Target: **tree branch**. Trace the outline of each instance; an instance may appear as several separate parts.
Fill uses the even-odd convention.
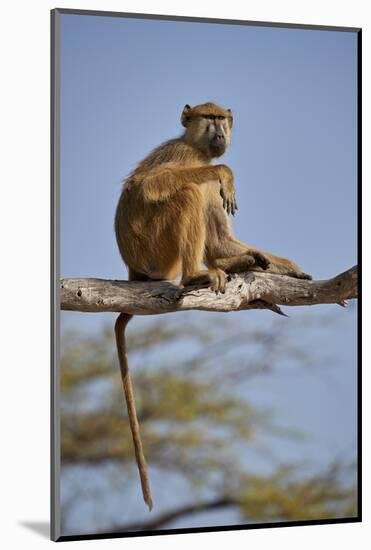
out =
[[[153,530],[161,528],[168,524],[171,521],[175,520],[184,516],[201,512],[232,506],[238,506],[239,502],[235,499],[228,497],[222,497],[213,501],[205,502],[201,502],[184,506],[168,512],[166,512],[156,517],[152,520],[124,525],[118,525],[111,528],[110,530],[115,532],[128,531],[134,531]]]
[[[97,279],[92,278],[80,279],[61,279],[60,300],[62,310],[86,312],[124,312],[136,315],[146,315],[189,310],[197,310],[221,312],[227,312],[252,309],[268,309],[283,314],[278,305],[295,306],[322,304],[336,304],[345,305],[345,300],[357,298],[357,265],[329,280],[308,281],[266,272],[248,272],[230,275],[225,294],[216,294],[209,289],[192,287],[180,288],[176,281],[139,282]]]

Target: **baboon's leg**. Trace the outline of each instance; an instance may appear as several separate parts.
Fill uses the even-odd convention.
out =
[[[296,264],[290,260],[276,256],[261,250],[251,247],[247,245],[244,253],[237,255],[233,255],[233,251],[238,248],[239,241],[233,241],[230,243],[223,243],[224,257],[213,258],[209,264],[220,269],[228,273],[234,273],[252,270],[253,271],[262,271],[295,277],[295,278],[311,280],[313,278],[306,273]],[[228,257],[228,249],[231,255]]]
[[[296,264],[290,260],[282,258],[258,249],[240,241],[234,237],[230,224],[229,219],[222,208],[218,206],[213,206],[208,209],[206,242],[204,260],[206,265],[218,268],[228,273],[238,272],[251,270],[258,271],[264,271],[291,276],[304,279],[311,279],[311,276],[307,274]]]
[[[226,279],[225,273],[215,265],[206,270],[200,270],[203,259],[206,237],[206,230],[202,194],[196,185],[186,185],[177,194],[177,200],[182,204],[184,209],[179,224],[179,251],[182,263],[182,277],[181,284],[185,286],[191,285],[206,286],[217,292],[219,291],[224,292]]]
[[[253,249],[247,245],[243,245],[232,239],[227,239],[220,243],[220,247],[219,254],[214,257],[210,256],[204,260],[206,264],[221,269],[227,273],[232,273],[251,270],[269,270],[270,262],[267,256],[257,249]]]
[[[261,252],[241,242],[234,238],[229,219],[219,202],[219,198],[210,193],[203,198],[210,200],[210,204],[206,207],[206,236],[204,258],[204,263],[210,267],[215,267],[227,272],[242,271],[257,267],[264,269],[268,267],[269,262]]]
[[[311,276],[303,271],[298,265],[291,260],[274,255],[247,245],[246,245],[246,252],[236,256],[223,257],[214,259],[213,264],[228,273],[238,272],[251,270],[258,271],[265,271],[278,274],[285,275],[301,279],[312,280]],[[229,247],[231,254],[240,241],[234,241],[232,246]],[[224,242],[224,249],[228,248]]]

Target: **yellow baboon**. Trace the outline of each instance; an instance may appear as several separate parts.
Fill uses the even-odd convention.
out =
[[[306,279],[312,278],[292,261],[260,250],[236,239],[233,234],[229,214],[234,215],[237,209],[233,174],[230,168],[224,164],[212,164],[213,159],[220,157],[226,150],[230,142],[233,119],[231,110],[222,108],[210,102],[192,107],[185,105],[180,120],[186,131],[181,137],[165,142],[143,159],[126,180],[117,207],[115,219],[115,229],[118,246],[122,257],[129,270],[129,279],[138,281],[172,279],[181,274],[181,284],[207,286],[217,292],[224,292],[227,278],[226,273],[251,270],[260,270]],[[140,474],[144,498],[151,510],[152,504],[145,460],[143,452],[126,354],[125,339],[125,327],[132,316],[121,312],[115,327],[117,344],[136,456]]]

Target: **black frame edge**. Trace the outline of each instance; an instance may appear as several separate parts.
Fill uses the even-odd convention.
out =
[[[60,534],[59,486],[60,482],[60,467],[59,463],[60,457],[59,449],[60,441],[59,434],[58,393],[59,389],[58,372],[59,363],[58,358],[59,344],[58,340],[59,322],[59,266],[58,257],[59,251],[58,240],[59,226],[58,228],[59,188],[58,174],[59,164],[59,126],[58,122],[59,110],[59,10],[50,10],[50,245],[51,279],[50,291],[51,295],[50,322],[51,347],[50,352],[50,376],[51,380],[50,395],[50,423],[51,427],[50,440],[50,539],[54,541],[59,540]]]
[[[70,541],[121,538],[167,535],[212,532],[248,530],[278,528],[287,528],[297,526],[306,526],[327,525],[338,524],[357,523],[362,521],[358,517],[350,518],[339,518],[324,520],[316,520],[296,521],[263,523],[259,524],[242,524],[223,526],[203,527],[176,529],[154,530],[126,532],[115,532],[99,533],[88,535],[66,535],[58,537],[57,542],[66,542]]]
[[[357,36],[357,240],[358,280],[358,307],[357,330],[357,374],[358,378],[357,385],[357,432],[358,436],[357,443],[357,450],[358,458],[357,462],[358,500],[358,516],[362,522],[362,309],[363,305],[362,300],[362,203],[362,29],[359,29]]]

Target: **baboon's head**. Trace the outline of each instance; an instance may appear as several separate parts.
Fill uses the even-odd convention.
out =
[[[230,109],[224,109],[211,102],[192,107],[187,104],[184,108],[181,117],[181,122],[186,129],[185,140],[202,151],[210,158],[219,157],[225,152],[230,142],[231,130],[233,123],[233,117]]]

